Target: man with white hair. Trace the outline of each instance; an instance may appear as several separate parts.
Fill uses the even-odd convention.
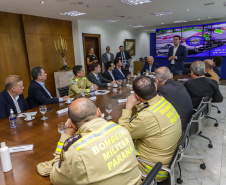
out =
[[[205,66],[204,62],[200,61],[196,61],[191,64],[191,76],[193,79],[188,81],[184,83],[184,85],[190,95],[190,96],[192,100],[193,108],[195,108],[196,109],[199,105],[203,97],[211,97],[213,98],[213,102],[221,102],[223,101],[223,97],[219,89],[219,87],[216,81],[211,79],[205,78]]]
[[[180,116],[181,121],[182,125],[182,130],[185,131],[188,123],[189,123],[192,115],[194,111],[193,110],[192,102],[190,97],[188,93],[183,84],[177,81],[174,81],[171,74],[169,69],[166,67],[161,67],[156,70],[156,80],[158,84],[158,88],[157,91],[158,95],[163,96],[166,100],[170,102],[176,110]]]
[[[142,67],[141,74],[143,74],[147,70],[150,72],[148,73],[153,72],[159,67],[159,63],[158,65],[155,61],[154,63],[154,58],[151,56],[149,56],[147,60],[148,62],[144,64],[143,69]]]

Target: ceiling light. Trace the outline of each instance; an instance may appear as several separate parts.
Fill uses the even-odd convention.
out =
[[[86,13],[75,11],[67,11],[69,12],[58,13],[62,15],[73,16],[77,16],[86,14]]]
[[[199,22],[201,19],[198,19]]]
[[[210,19],[210,17],[206,17],[209,19]]]
[[[147,3],[152,2],[152,0],[122,0],[120,1],[129,5],[137,5]]]
[[[39,3],[43,4],[46,2],[42,1]]]
[[[140,28],[145,26],[141,25],[136,25],[134,26],[130,26],[134,28]]]
[[[189,9],[186,9],[186,11],[189,11]]]
[[[163,25],[165,23],[160,23]]]
[[[164,11],[166,12],[162,12],[152,13],[152,15],[158,16],[169,15],[173,13],[169,11]]]
[[[108,23],[118,22],[120,20],[109,19],[107,20],[103,20],[103,22],[110,22]]]
[[[188,22],[185,20],[180,20],[176,21],[172,21],[175,23],[179,23]]]

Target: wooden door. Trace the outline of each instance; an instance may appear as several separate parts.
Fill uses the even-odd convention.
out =
[[[89,49],[93,47],[94,49],[94,53],[96,56],[100,65],[102,66],[101,63],[102,63],[101,56],[101,50],[100,35],[98,34],[88,34],[84,33],[82,34],[83,40],[83,45],[84,57],[85,69],[88,74],[87,56],[89,52]]]

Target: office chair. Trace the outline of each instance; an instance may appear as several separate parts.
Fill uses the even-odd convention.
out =
[[[188,124],[187,128],[184,134],[182,134],[182,135],[178,144],[179,144],[175,151],[170,163],[168,167],[169,168],[162,166],[161,169],[167,171],[169,175],[168,174],[168,179],[162,182],[158,182],[157,185],[175,185],[175,180],[174,171],[175,163],[179,161],[183,158],[183,154],[188,144],[187,139],[188,137],[189,139],[189,134],[190,124]],[[137,160],[147,164],[153,166],[156,164],[139,158],[137,158]],[[183,183],[183,180],[181,179],[181,169],[179,164],[180,176],[180,178],[177,179],[177,183],[179,184]],[[143,177],[145,177],[148,175],[142,174]]]
[[[68,96],[69,89],[69,85],[67,86],[65,86],[57,88],[58,91],[60,95],[60,97],[67,96]]]
[[[157,183],[155,179],[155,178],[157,175],[162,166],[162,163],[160,162],[158,162],[149,173],[141,185],[157,185]]]

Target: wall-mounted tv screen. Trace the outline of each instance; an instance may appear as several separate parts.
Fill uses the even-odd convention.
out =
[[[214,55],[221,56],[226,56],[226,23],[216,23],[212,24],[198,25],[179,27],[173,28],[157,29],[156,32],[156,56],[159,57],[166,57],[168,53],[169,48],[174,45],[173,42],[173,36],[178,35],[181,37],[181,44],[187,48],[188,53],[188,57],[201,57],[216,56]]]
[[[211,45],[212,47],[210,51],[210,56],[226,56],[226,23],[214,23],[216,24],[212,24],[211,35],[212,35],[211,40]]]

